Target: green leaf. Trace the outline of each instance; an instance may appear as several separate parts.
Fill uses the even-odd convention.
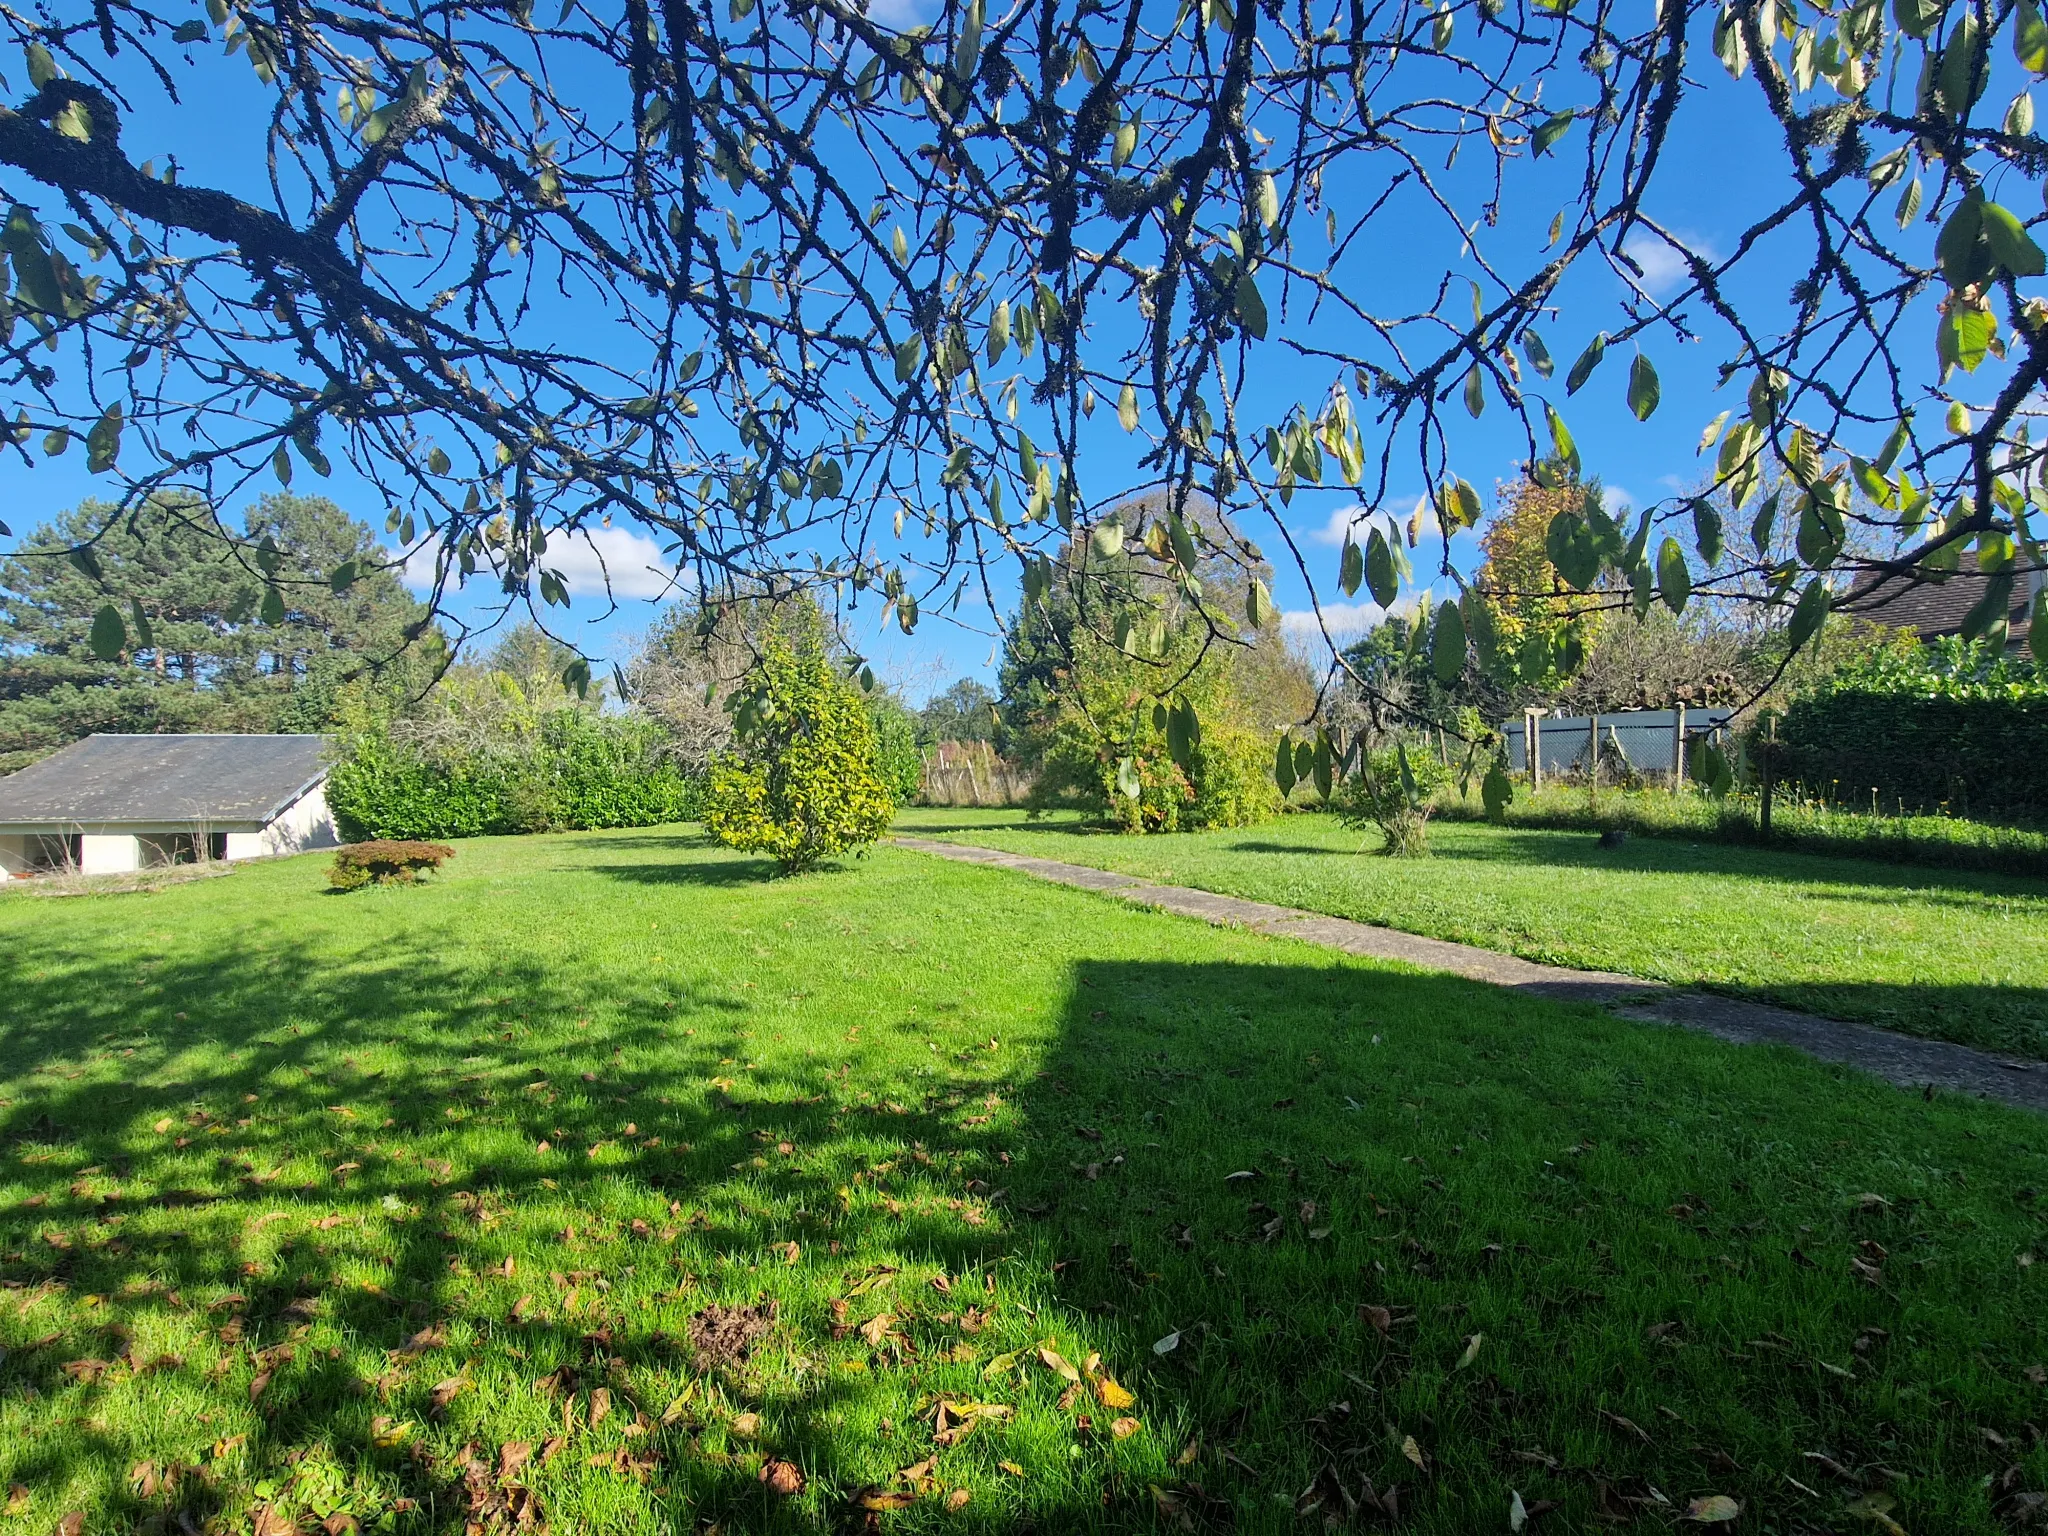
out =
[[[1552,147],[1572,126],[1576,118],[1576,112],[1568,110],[1554,114],[1536,127],[1531,136],[1533,154],[1538,157],[1546,155]]]
[[[1339,587],[1347,597],[1355,595],[1364,575],[1364,561],[1362,553],[1355,541],[1347,537],[1340,558]]]
[[[436,446],[428,455],[428,465],[430,472],[436,475],[445,475],[450,472],[451,462],[447,452]]]
[[[1981,206],[1982,233],[1992,259],[2000,269],[2017,277],[2041,277],[2048,268],[2041,249],[2015,215],[2001,205],[1987,201]]]
[[[1988,59],[1979,59],[1979,31],[1973,7],[1964,5],[1961,16],[1941,50],[1936,79],[1936,94],[1942,110],[1952,119],[1960,119],[1981,97],[1988,83]]]
[[[895,378],[898,383],[907,383],[917,374],[923,355],[923,340],[921,336],[914,334],[907,338],[896,348],[894,356],[894,368]]]
[[[93,654],[100,660],[113,661],[119,658],[127,643],[126,629],[120,613],[112,603],[102,605],[96,612],[91,626],[89,643]]]
[[[1326,801],[1330,800],[1334,786],[1334,767],[1331,741],[1327,731],[1319,728],[1311,752],[1310,770],[1314,785],[1319,796]]]
[[[1389,541],[1379,527],[1373,527],[1369,534],[1364,558],[1364,577],[1373,599],[1382,609],[1391,608],[1398,594],[1398,575]]]
[[[1273,765],[1274,778],[1283,796],[1290,794],[1298,781],[1294,768],[1294,749],[1288,734],[1283,732],[1277,744]]]
[[[31,87],[39,91],[46,84],[57,77],[58,73],[54,60],[45,46],[39,42],[30,41],[25,48],[25,61]]]
[[[1280,218],[1281,208],[1276,179],[1271,174],[1259,171],[1254,177],[1255,201],[1258,217],[1262,226],[1270,230],[1277,226]]]
[[[1123,547],[1125,532],[1121,523],[1113,519],[1095,525],[1090,534],[1090,549],[1097,558],[1108,560],[1118,555]]]
[[[591,680],[591,671],[588,661],[579,656],[565,667],[561,675],[561,680],[565,690],[573,691],[581,698],[586,698]]]
[[[153,649],[155,645],[153,626],[147,616],[138,598],[131,597],[131,616],[134,629],[139,645],[147,649]]]
[[[1481,796],[1488,819],[1496,823],[1504,823],[1506,809],[1514,799],[1514,787],[1507,770],[1505,750],[1497,753],[1481,783]]]
[[[1973,372],[1981,365],[1997,335],[1998,327],[1995,315],[1986,307],[1965,303],[1960,295],[1952,295],[1937,327],[1937,356],[1943,368],[1960,367],[1966,372]]]
[[[1263,340],[1267,337],[1269,320],[1265,302],[1250,271],[1240,271],[1237,276],[1235,290],[1235,307],[1237,315],[1247,333],[1255,340]]]
[[[1822,631],[1831,608],[1831,591],[1825,578],[1816,576],[1803,591],[1796,604],[1788,626],[1788,644],[1795,653]]]
[[[1439,682],[1449,684],[1456,681],[1464,670],[1467,648],[1467,638],[1463,616],[1456,602],[1446,601],[1440,605],[1432,628],[1431,647],[1432,671]]]
[[[978,71],[983,27],[983,11],[982,0],[969,0],[964,12],[953,59],[954,74],[963,80],[971,80]]]
[[[262,623],[273,626],[280,625],[285,621],[286,611],[282,592],[276,585],[266,583],[263,593],[259,612]]]
[[[11,209],[4,232],[0,232],[0,247],[12,257],[16,280],[15,301],[30,310],[55,317],[63,317],[67,312],[65,292],[50,254],[43,242],[40,226],[27,206],[16,205]]]
[[[1126,382],[1120,390],[1117,410],[1119,423],[1127,433],[1135,431],[1139,423],[1140,417],[1137,393],[1133,384]]]
[[[1137,800],[1142,792],[1142,782],[1136,761],[1128,755],[1117,760],[1115,779],[1117,790],[1128,799]]]
[[[89,473],[101,473],[113,467],[118,457],[124,422],[123,408],[118,400],[109,405],[87,434],[88,468]]]
[[[986,354],[992,367],[1000,361],[1009,343],[1011,332],[1011,314],[1009,304],[999,299],[993,303],[987,328]]]
[[[2048,27],[2035,0],[2020,0],[2013,40],[2014,55],[2022,67],[2037,76],[2048,76]]]
[[[1575,362],[1567,375],[1566,390],[1568,395],[1573,394],[1585,384],[1604,357],[1607,341],[1605,334],[1599,333]]]
[[[1545,410],[1552,441],[1553,456],[1566,464],[1576,473],[1582,469],[1580,456],[1572,436],[1560,415],[1546,403]]]
[[[1894,17],[1903,31],[1913,38],[1923,40],[1930,35],[1947,8],[1948,0],[1893,0]]]
[[[1246,597],[1246,613],[1248,621],[1254,629],[1264,628],[1274,618],[1275,612],[1268,588],[1263,580],[1254,578],[1248,589]]]
[[[329,582],[331,591],[338,595],[347,591],[356,581],[358,573],[357,561],[349,560],[340,564],[330,573]]]
[[[1692,509],[1696,545],[1704,566],[1710,569],[1719,563],[1725,548],[1723,520],[1720,513],[1708,499],[1703,497],[1693,500]]]
[[[1463,386],[1463,401],[1468,412],[1475,420],[1482,415],[1485,405],[1484,379],[1480,365],[1474,364],[1467,373]]]
[[[192,20],[183,23],[174,29],[172,36],[175,43],[183,45],[204,40],[209,36],[209,28],[204,21]]]
[[[1538,333],[1531,329],[1524,332],[1522,338],[1523,349],[1533,369],[1541,378],[1550,378],[1554,369],[1554,363]]]
[[[1639,421],[1647,421],[1657,408],[1661,395],[1660,383],[1654,367],[1646,355],[1638,353],[1632,362],[1627,392],[1627,401],[1630,409]]]
[[[1657,560],[1657,576],[1660,597],[1674,614],[1682,613],[1691,594],[1692,584],[1690,573],[1682,550],[1675,538],[1667,537],[1662,541]]]
[[[289,488],[292,479],[293,466],[287,446],[280,443],[272,455],[271,466],[275,477],[282,487]]]
[[[1602,558],[1598,540],[1585,519],[1573,511],[1560,511],[1552,520],[1546,535],[1546,553],[1561,577],[1575,590],[1587,591],[1597,582],[1602,564]]]
[[[1177,696],[1169,707],[1166,725],[1166,735],[1169,754],[1184,771],[1192,772],[1194,754],[1200,743],[1200,729],[1195,707],[1185,696]]]

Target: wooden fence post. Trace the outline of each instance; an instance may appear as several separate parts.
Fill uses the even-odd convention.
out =
[[[1674,759],[1672,786],[1674,793],[1683,786],[1686,777],[1685,754],[1685,732],[1686,710],[1683,701],[1674,703],[1673,747]]]

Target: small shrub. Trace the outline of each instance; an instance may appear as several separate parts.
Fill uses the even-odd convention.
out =
[[[734,848],[769,853],[788,873],[808,869],[825,858],[867,846],[885,833],[894,810],[887,787],[879,775],[873,726],[858,691],[815,648],[799,653],[781,639],[770,640],[746,687],[735,696],[736,747],[713,762],[706,825],[721,841]]]
[[[413,883],[421,871],[436,870],[455,852],[448,845],[416,841],[375,840],[345,845],[337,851],[328,875],[333,889],[344,891],[356,890],[373,883]]]
[[[1392,857],[1428,857],[1427,823],[1434,808],[1433,796],[1449,782],[1451,774],[1428,750],[1410,754],[1403,745],[1366,754],[1356,775],[1337,786],[1332,805],[1341,823],[1354,829],[1377,828],[1386,840],[1381,852]]]

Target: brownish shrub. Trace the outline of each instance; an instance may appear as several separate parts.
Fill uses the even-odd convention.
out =
[[[422,870],[437,870],[445,860],[453,856],[454,850],[447,845],[417,841],[373,840],[343,846],[336,853],[329,875],[332,888],[344,891],[355,890],[373,883],[412,883]]]

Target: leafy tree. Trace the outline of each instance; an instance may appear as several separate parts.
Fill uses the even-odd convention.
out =
[[[1609,613],[1598,595],[1575,596],[1559,574],[1547,549],[1552,528],[1561,516],[1569,520],[1582,514],[1589,500],[1602,504],[1598,481],[1582,487],[1575,479],[1552,476],[1559,482],[1547,487],[1526,476],[1500,488],[1497,507],[1479,539],[1485,556],[1473,583],[1486,607],[1495,637],[1495,661],[1489,672],[1505,681],[1538,688],[1552,685],[1574,673],[1599,637]]]
[[[918,729],[920,742],[930,745],[945,741],[970,742],[992,742],[996,732],[996,697],[986,686],[974,679],[962,678],[932,697],[919,712]]]
[[[866,694],[865,703],[876,744],[877,771],[895,804],[907,804],[917,797],[923,782],[923,754],[920,746],[918,717],[890,689],[879,686]]]
[[[787,873],[809,869],[823,859],[867,846],[885,833],[893,811],[888,788],[879,773],[874,732],[858,688],[843,678],[820,646],[796,647],[779,635],[768,638],[760,661],[737,698],[735,746],[712,763],[706,824],[727,846],[770,853]]]
[[[1732,403],[1701,434],[1712,486],[1658,503],[1637,530],[1572,513],[1549,549],[1567,588],[1611,609],[1720,597],[1774,608],[1794,649],[1814,641],[1857,572],[1894,585],[1936,575],[1969,546],[1995,579],[1970,632],[1989,632],[2042,548],[2025,508],[2043,483],[2039,384],[2048,373],[2048,262],[2024,218],[2046,174],[2025,86],[2048,71],[2038,7],[1740,4],[1588,9],[1555,0],[1306,8],[1210,2],[1157,21],[1135,0],[997,11],[980,0],[942,0],[910,27],[848,0],[538,12],[529,0],[480,0],[425,20],[366,0],[107,4],[0,10],[29,84],[0,120],[8,310],[0,345],[11,454],[80,453],[109,486],[106,515],[72,538],[95,547],[153,493],[188,485],[216,503],[254,476],[324,475],[342,458],[392,506],[399,541],[447,584],[483,567],[530,605],[566,599],[557,551],[587,527],[623,519],[695,565],[698,591],[751,582],[878,597],[907,632],[927,608],[1049,566],[1100,494],[1082,439],[1114,420],[1177,506],[1211,492],[1319,587],[1393,601],[1399,572],[1381,532],[1324,569],[1287,538],[1287,508],[1321,493],[1376,505],[1420,473],[1444,541],[1481,515],[1445,415],[1506,417],[1546,489],[1585,469],[1567,414],[1652,417],[1665,397],[1658,361],[1716,378]],[[1771,144],[1735,168],[1756,214],[1705,248],[1656,217],[1679,143]],[[1264,558],[1223,522],[1182,519],[1163,549],[1213,640],[1240,623],[1202,565],[1254,573]],[[198,93],[265,127],[260,181],[189,106]],[[341,568],[265,575],[259,613],[281,609],[286,587],[346,580]],[[1773,517],[1800,530],[1787,560],[1738,535]],[[1482,635],[1438,623],[1446,657]],[[1529,239],[1529,208],[1555,210],[1546,241]],[[255,541],[216,520],[213,533],[248,555]],[[161,123],[206,125],[167,145]],[[1073,579],[1115,582],[1112,560]],[[1701,80],[1709,54],[1735,83]]]
[[[325,499],[267,496],[249,517],[248,535],[278,573],[291,578],[357,561],[360,574],[338,592],[325,582],[293,582],[293,604],[263,621],[266,586],[261,568],[207,532],[212,513],[191,499],[166,494],[106,528],[83,563],[64,554],[106,523],[110,508],[90,501],[34,533],[0,568],[0,759],[18,765],[92,732],[319,730],[330,723],[336,689],[351,678],[395,694],[425,688],[438,653],[428,614],[380,563],[372,532]],[[115,593],[127,613],[108,655],[105,614]]]

